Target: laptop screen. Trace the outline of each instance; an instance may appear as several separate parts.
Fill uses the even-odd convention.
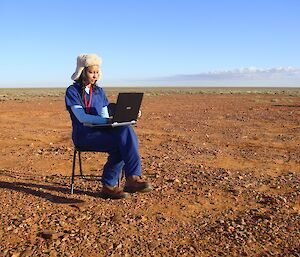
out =
[[[142,101],[143,97],[143,93],[119,93],[115,108],[115,112],[113,118],[113,122],[125,122],[136,121],[138,117],[138,115]]]

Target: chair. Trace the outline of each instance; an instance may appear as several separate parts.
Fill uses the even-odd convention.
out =
[[[75,193],[74,192],[74,183],[75,175],[76,157],[78,152],[78,157],[79,165],[80,177],[81,175],[82,179],[85,179],[85,176],[83,175],[82,166],[81,153],[84,152],[95,152],[93,151],[85,150],[81,150],[75,147],[74,148],[73,161],[72,165],[72,169],[71,188],[71,194]],[[108,111],[110,116],[112,116],[114,114],[115,108],[115,103],[110,103],[108,106]],[[122,171],[118,180],[118,186],[120,186],[122,178],[123,178],[124,174],[124,172]]]
[[[86,178],[83,174],[82,166],[81,153],[84,152],[93,152],[95,151],[81,150],[75,147],[74,150],[73,158],[72,169],[71,187],[71,194],[75,193],[74,192],[74,185],[75,175],[76,157],[78,152],[78,157],[79,167],[80,175],[82,179],[86,179]],[[122,178],[124,177],[124,172],[122,171],[118,180],[118,181],[117,185],[120,186]]]

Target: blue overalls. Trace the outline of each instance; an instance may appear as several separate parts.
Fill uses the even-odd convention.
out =
[[[75,83],[67,88],[65,98],[66,107],[70,114],[72,122],[72,139],[75,147],[81,150],[86,150],[100,152],[105,152],[109,153],[108,160],[104,166],[102,178],[102,183],[109,186],[115,186],[118,180],[121,170],[123,169],[126,177],[131,176],[141,176],[141,162],[138,150],[138,143],[136,134],[131,126],[125,126],[113,128],[90,128],[80,123],[71,110],[71,106],[80,105],[86,110],[86,108],[82,99],[82,88],[79,83]],[[102,108],[108,105],[108,100],[102,88],[98,87],[93,92],[92,100],[90,105],[89,114],[94,115],[100,115]],[[90,96],[84,92],[88,98]]]

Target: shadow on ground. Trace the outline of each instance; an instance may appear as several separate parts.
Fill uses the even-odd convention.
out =
[[[82,203],[85,201],[78,199],[76,199],[71,197],[59,196],[52,194],[48,192],[44,192],[43,190],[47,190],[64,193],[66,194],[69,193],[69,188],[48,185],[42,184],[27,183],[21,182],[8,182],[0,181],[0,188],[4,188],[14,190],[20,192],[21,192],[43,198],[49,201],[54,203],[65,204],[71,204]],[[75,195],[76,194],[81,194],[88,195],[93,197],[97,197],[98,195],[97,193],[79,190],[74,190]]]

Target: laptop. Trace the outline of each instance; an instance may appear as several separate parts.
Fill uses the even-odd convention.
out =
[[[143,97],[143,93],[119,93],[118,96],[112,120],[112,122],[107,124],[94,124],[86,123],[83,125],[87,126],[92,127],[98,128],[97,127],[101,128],[102,127],[115,127],[129,125],[135,125],[137,121],[139,112]]]

